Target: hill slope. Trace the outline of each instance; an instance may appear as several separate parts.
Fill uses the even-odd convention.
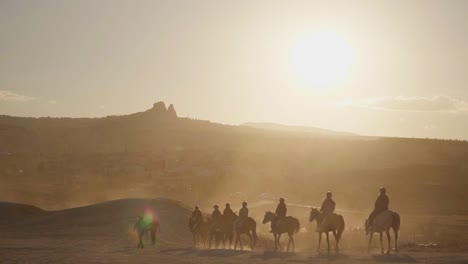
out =
[[[280,131],[306,135],[318,137],[358,137],[359,135],[347,132],[336,131],[325,129],[313,127],[297,126],[286,125],[271,123],[257,123],[250,122],[242,124],[244,126],[257,128],[275,131]]]

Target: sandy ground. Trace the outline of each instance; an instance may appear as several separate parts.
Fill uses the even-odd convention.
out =
[[[362,252],[346,251],[338,255],[333,254],[329,255],[324,253],[320,254],[313,252],[283,253],[275,253],[271,251],[259,250],[252,251],[214,250],[199,250],[189,247],[167,246],[148,246],[142,250],[129,245],[122,245],[120,241],[101,239],[87,240],[26,238],[24,239],[0,239],[0,248],[1,263],[169,263],[281,263],[393,263],[468,263],[468,253],[446,252],[402,252],[397,255],[369,255]]]
[[[356,250],[343,250],[340,255],[333,254],[317,253],[310,247],[299,248],[297,253],[274,252],[264,248],[258,248],[252,251],[193,249],[191,245],[191,237],[186,225],[190,210],[177,202],[161,199],[152,200],[134,199],[125,199],[85,207],[49,212],[28,212],[21,217],[21,211],[16,211],[14,219],[0,214],[0,263],[166,263],[170,264],[187,263],[345,263],[468,263],[468,252],[410,252],[403,248],[400,253],[386,256],[377,254],[370,255],[365,252]],[[161,219],[162,232],[158,237],[157,243],[153,247],[146,239],[144,249],[136,249],[136,236],[131,230],[136,214],[149,207],[156,210]]]

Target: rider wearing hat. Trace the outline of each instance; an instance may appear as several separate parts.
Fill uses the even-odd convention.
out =
[[[330,217],[334,212],[336,204],[335,203],[332,198],[332,192],[328,191],[326,194],[326,198],[323,202],[321,207],[320,210],[323,214],[323,218],[322,223],[319,227],[319,229],[324,229],[330,222]]]
[[[369,218],[369,224],[372,225],[372,223],[376,216],[382,212],[388,210],[389,206],[389,198],[386,194],[386,190],[384,187],[380,187],[379,191],[379,195],[376,200],[374,209],[370,215]]]
[[[213,206],[214,210],[211,215],[213,221],[218,222],[221,218],[222,216],[218,205],[215,205]]]
[[[276,217],[274,221],[271,222],[271,229],[273,229],[273,225],[283,218],[286,217],[287,209],[284,198],[280,198],[279,203],[276,208],[275,213]],[[270,230],[270,234],[272,231],[273,230]]]
[[[198,222],[202,220],[202,214],[200,210],[198,205],[196,205],[193,212],[192,213],[192,219],[196,220],[194,221],[197,222]]]

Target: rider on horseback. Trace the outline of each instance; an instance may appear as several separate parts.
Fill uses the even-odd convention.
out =
[[[237,220],[234,223],[234,229],[235,229],[241,224],[248,218],[248,213],[247,202],[244,201],[242,204],[242,207],[239,212],[239,216]]]
[[[230,220],[234,219],[234,213],[232,209],[231,208],[229,203],[226,203],[225,208],[223,211],[223,217],[228,220]]]
[[[389,204],[389,198],[386,194],[386,190],[384,187],[380,187],[380,191],[379,189],[380,194],[376,200],[375,203],[375,207],[373,211],[371,213],[369,217],[369,225],[371,226],[376,216],[382,212],[388,210]]]
[[[323,202],[321,207],[320,210],[323,214],[323,220],[321,224],[318,228],[319,233],[320,232],[324,230],[330,223],[330,216],[334,213],[335,207],[335,203],[332,198],[332,194],[329,190],[326,194],[326,198]]]
[[[214,205],[214,210],[211,215],[211,217],[214,223],[219,223],[221,220],[222,215],[219,209],[219,206],[218,205]]]
[[[284,198],[280,198],[279,203],[276,208],[275,213],[276,217],[274,222],[273,220],[271,223],[271,229],[273,229],[273,225],[279,222],[282,218],[286,217],[287,208],[285,203],[285,199]],[[270,234],[272,231],[273,230],[270,230]]]
[[[198,223],[201,222],[203,217],[198,205],[196,207],[195,205],[194,211],[192,213],[192,218],[194,221],[194,223]]]
[[[277,218],[281,218],[286,217],[287,208],[285,203],[285,199],[284,198],[280,198],[279,203],[277,206],[275,213]]]

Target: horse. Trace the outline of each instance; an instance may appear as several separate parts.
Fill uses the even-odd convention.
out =
[[[223,215],[222,220],[221,231],[222,229],[222,236],[223,248],[226,248],[226,242],[229,242],[229,244],[228,248],[231,248],[234,236],[234,219],[235,215],[230,216],[226,215]]]
[[[388,240],[388,248],[386,254],[389,254],[391,249],[391,237],[389,232],[391,227],[393,229],[395,236],[395,250],[398,254],[398,234],[400,226],[400,216],[398,213],[388,210],[387,210],[377,215],[373,221],[371,226],[368,219],[365,220],[365,225],[366,235],[370,234],[368,248],[368,253],[370,253],[370,248],[374,232],[380,233],[381,254],[384,254],[383,241],[382,233],[385,232],[387,236]]]
[[[243,234],[249,235],[251,248],[253,250],[256,244],[257,240],[256,226],[256,222],[253,218],[249,217],[245,218],[247,219],[240,220],[238,216],[234,214],[234,221],[233,228],[234,230],[236,235],[236,239],[234,249],[235,251],[237,247],[237,243],[240,242],[240,249],[243,250],[242,239],[241,241],[240,236]]]
[[[206,239],[209,232],[209,225],[208,223],[203,221],[203,219],[198,220],[192,217],[189,219],[189,223],[188,226],[193,236],[193,246],[196,247],[200,244],[200,240],[203,241],[203,246],[207,245],[206,244]]]
[[[316,208],[312,208],[311,211],[309,221],[312,222],[315,220],[317,221],[317,228],[319,235],[319,241],[317,251],[320,251],[321,241],[322,237],[322,233],[326,233],[327,243],[327,249],[329,254],[330,252],[329,232],[332,232],[335,238],[336,243],[335,248],[335,252],[339,254],[339,242],[341,238],[343,232],[345,228],[345,224],[343,216],[336,214],[329,215],[330,219],[329,223],[330,222],[327,226],[321,227],[324,217],[323,213]]]
[[[215,244],[215,245],[216,250],[219,246],[220,242],[224,242],[225,230],[224,223],[221,218],[220,220],[215,222],[212,218],[208,221],[209,231],[209,248],[213,247],[212,246],[212,241],[214,238]]]
[[[152,245],[154,245],[156,241],[156,233],[161,231],[160,230],[160,226],[159,221],[156,220],[151,217],[144,215],[146,216],[139,216],[137,221],[134,226],[134,230],[136,230],[138,235],[139,241],[138,245],[136,246],[139,248],[144,248],[143,241],[143,237],[148,234],[149,231],[151,235]]]
[[[275,241],[275,252],[279,246],[281,250],[280,239],[282,234],[287,233],[289,237],[289,240],[287,248],[288,253],[290,248],[291,243],[293,248],[293,253],[295,249],[295,245],[293,235],[299,231],[300,227],[300,223],[296,218],[289,216],[285,217],[281,219],[277,219],[276,214],[269,211],[264,214],[263,224],[270,222],[272,223],[271,228],[272,226],[272,231]]]

